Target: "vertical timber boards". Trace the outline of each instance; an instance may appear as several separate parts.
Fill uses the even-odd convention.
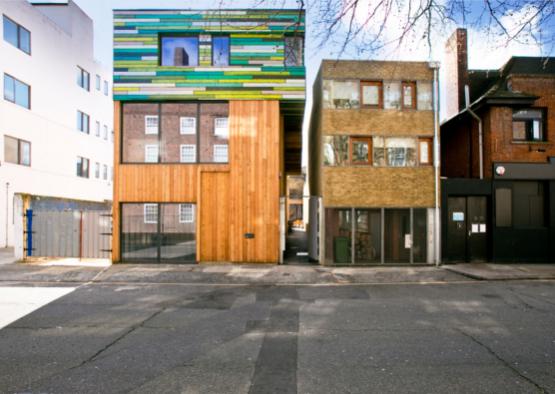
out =
[[[113,184],[112,222],[112,262],[120,262],[120,215],[119,202],[120,198],[118,186],[120,182],[119,163],[119,156],[121,141],[121,131],[120,127],[121,111],[121,103],[118,101],[114,101],[114,141],[113,145],[114,149]]]
[[[198,261],[203,262],[230,261],[230,229],[229,225],[230,221],[230,176],[229,172],[201,172],[199,189],[200,193],[197,206],[199,210],[198,227]]]
[[[246,262],[277,263],[279,259],[279,204],[280,184],[279,179],[280,157],[280,120],[279,101],[231,101],[229,109],[230,127],[230,207],[231,211],[230,224],[230,261],[235,262]],[[254,238],[245,238],[246,233],[254,234]]]

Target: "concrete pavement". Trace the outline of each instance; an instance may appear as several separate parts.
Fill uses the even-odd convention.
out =
[[[555,279],[555,264],[503,264],[481,263],[462,263],[464,264],[444,265],[443,268],[452,272],[464,275],[470,278],[480,280],[513,280],[536,279]]]

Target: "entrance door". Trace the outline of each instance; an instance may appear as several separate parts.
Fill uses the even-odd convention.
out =
[[[487,227],[486,223],[487,213],[487,200],[485,196],[470,196],[466,197],[448,197],[448,204],[447,245],[447,256],[450,260],[469,261],[485,261],[487,258]]]

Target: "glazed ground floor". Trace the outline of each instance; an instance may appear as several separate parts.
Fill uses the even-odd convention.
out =
[[[394,208],[358,207],[317,207],[319,199],[312,197],[311,210],[318,213],[311,215],[309,249],[311,258],[319,260],[321,264],[361,265],[376,264],[425,264],[434,262],[435,245],[434,241],[435,221],[435,208],[405,207]]]
[[[442,212],[442,238],[443,252],[443,262],[468,261],[516,262],[555,262],[555,162],[537,164],[525,163],[494,163],[494,179],[442,179],[442,205],[447,208]]]

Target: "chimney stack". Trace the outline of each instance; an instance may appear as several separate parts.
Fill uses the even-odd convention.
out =
[[[466,29],[458,28],[447,41],[445,47],[445,79],[447,83],[447,88],[445,93],[446,99],[446,117],[450,118],[465,108],[465,94],[464,87],[469,83],[468,72],[467,34]]]

